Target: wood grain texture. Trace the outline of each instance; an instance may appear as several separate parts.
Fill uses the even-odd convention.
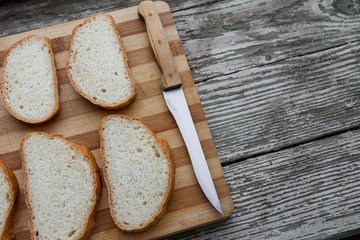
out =
[[[320,137],[358,127],[360,126],[360,83],[359,79],[360,71],[360,42],[354,42],[343,46],[290,59],[224,76],[211,79],[197,84],[198,89],[217,148],[223,163],[229,163],[236,160],[286,147],[315,139]]]
[[[100,1],[96,0],[61,1],[47,0],[18,0],[16,1],[0,1],[0,22],[2,23],[0,26],[0,37],[40,28],[59,24],[75,20],[89,17],[97,13],[109,12],[137,5],[142,1],[138,0],[128,0],[124,1],[114,0],[104,0]],[[168,2],[170,5],[172,11],[177,11],[193,7],[200,6],[204,4],[217,1],[218,0],[199,0],[195,1],[189,0],[173,0]]]
[[[221,1],[174,13],[175,21],[196,82],[223,75],[228,74],[255,67],[265,65],[293,57],[300,56],[360,40],[360,14],[358,8],[359,1],[354,1],[353,5],[346,6],[343,0],[325,0],[321,1],[307,0],[291,0],[287,1],[279,0],[270,1],[264,0],[230,0]]]
[[[201,228],[191,232],[171,237],[171,239],[256,239],[279,240],[295,239],[299,240],[312,239],[336,239],[356,233],[360,223],[360,168],[360,129],[331,137],[268,154],[255,158],[250,158],[244,161],[226,166],[224,168],[234,200],[235,209],[231,219],[221,223]]]
[[[327,135],[358,127],[358,104],[360,84],[358,80],[359,66],[360,14],[357,8],[358,1],[353,4],[343,1],[235,1],[222,1],[184,10],[174,13],[175,19],[197,86],[222,163],[228,163],[315,139]]]
[[[243,181],[241,163],[234,163],[240,160],[285,148],[359,127],[359,47],[359,0],[294,0],[288,1],[276,0],[272,1],[258,0],[189,1],[169,0],[184,49],[182,53],[186,53],[198,89],[216,146],[223,164],[231,164],[224,167],[236,205],[235,218],[223,223],[187,232],[177,237],[200,239],[238,239],[239,233],[249,224],[251,216],[242,225],[243,219],[238,209],[238,203],[242,198],[239,193],[241,186],[237,183]],[[76,1],[29,1],[21,1],[0,3],[0,34],[3,36],[90,16],[95,13],[111,11],[137,4],[141,1]],[[354,225],[347,227],[342,225],[334,231],[316,236],[310,239],[337,239],[353,233],[360,233],[359,227]],[[146,74],[141,68],[134,67],[138,77],[143,82],[138,93],[143,97],[147,94],[154,95],[159,92],[152,82],[143,81],[152,76]],[[79,108],[73,108],[70,100],[63,103],[68,109],[63,116],[73,116],[79,113],[86,114],[91,110],[86,104],[79,101]],[[307,222],[299,221],[294,230],[304,226],[304,230],[290,231],[288,237],[281,236],[285,239],[299,239],[306,233]],[[267,217],[266,228],[267,232],[276,232],[278,221],[272,221],[281,212],[275,211],[272,219]],[[346,217],[349,212],[340,213],[342,209],[337,202],[327,202],[331,212]],[[95,148],[97,143],[87,143],[88,135],[79,134],[71,138],[75,141],[83,142]],[[319,222],[337,225],[339,220],[328,218],[321,214],[316,216]],[[139,29],[136,21],[117,28],[128,29],[125,34],[131,34],[131,28]],[[133,64],[149,61],[136,58],[138,49],[133,52]],[[59,41],[54,39],[60,48],[68,43],[66,37]],[[183,50],[176,45],[169,44],[174,53]],[[106,222],[112,221],[100,211],[98,216]],[[291,216],[296,209],[289,208],[283,215]],[[343,188],[335,188],[339,195],[348,194]],[[16,151],[10,151],[6,158],[16,157]],[[328,193],[319,191],[317,195],[319,200]],[[180,157],[185,154],[179,146],[176,150]],[[253,124],[251,116],[262,115]],[[76,94],[67,93],[71,99],[76,99]],[[285,162],[291,158],[291,152],[288,157],[283,156]],[[262,161],[271,161],[265,154]],[[253,127],[255,134],[249,129],[242,125]],[[135,38],[128,38],[127,42],[135,42]],[[263,239],[266,233],[262,228],[263,234],[258,239]],[[243,239],[256,239],[245,235]],[[312,172],[304,171],[304,177]],[[62,85],[65,90],[72,86]],[[144,46],[144,41],[135,44]],[[58,74],[63,75],[63,71],[58,69]],[[160,81],[154,76],[151,81]],[[280,175],[287,171],[276,171]],[[328,141],[321,141],[319,147]],[[304,187],[312,186],[308,182]],[[4,128],[2,131],[12,132]],[[253,168],[259,163],[255,161]],[[264,188],[260,185],[259,192]],[[188,75],[190,71],[182,74]],[[297,93],[299,87],[301,94]]]
[[[72,87],[65,72],[65,63],[69,55],[69,47],[70,35],[74,27],[84,20],[79,20],[6,37],[0,38],[0,52],[2,52],[15,41],[31,34],[50,37],[54,45],[56,67],[60,85],[60,100],[61,110],[59,114],[47,123],[35,126],[24,123],[14,118],[0,105],[0,119],[3,123],[0,127],[0,157],[15,173],[20,184],[19,197],[16,206],[14,229],[17,239],[29,239],[28,218],[24,200],[23,177],[18,149],[21,138],[30,131],[43,131],[49,133],[60,133],[73,143],[86,145],[93,153],[99,166],[103,166],[99,150],[99,136],[97,129],[101,119],[106,116],[114,113],[123,114],[144,119],[145,124],[153,130],[158,136],[167,140],[173,152],[176,170],[174,192],[164,216],[159,222],[149,229],[140,233],[124,233],[115,226],[110,215],[106,186],[103,184],[101,197],[96,209],[95,226],[91,239],[143,239],[155,238],[168,235],[207,224],[216,221],[223,220],[230,216],[233,210],[232,200],[202,107],[174,23],[169,7],[164,2],[158,2],[156,6],[172,51],[176,68],[182,80],[184,92],[200,138],[207,160],[225,215],[221,217],[207,200],[196,180],[186,148],[176,124],[166,106],[160,87],[161,74],[154,57],[146,33],[145,25],[139,18],[136,7],[119,10],[110,13],[114,18],[128,54],[131,71],[135,80],[138,93],[135,100],[126,108],[112,111],[99,108],[89,102],[79,95]]]

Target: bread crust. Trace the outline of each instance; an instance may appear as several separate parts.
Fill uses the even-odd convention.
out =
[[[10,207],[9,207],[7,212],[4,226],[4,230],[0,236],[0,240],[7,240],[14,239],[15,235],[12,228],[13,228],[13,221],[15,209],[15,207],[14,207],[18,192],[18,183],[16,178],[14,174],[10,168],[1,160],[0,161],[0,172],[1,170],[5,173],[5,177],[10,187],[10,193],[9,197],[11,202]]]
[[[33,240],[37,240],[36,234],[33,228],[33,211],[29,197],[28,188],[28,175],[26,170],[26,166],[25,155],[23,147],[26,140],[33,135],[38,134],[43,135],[49,138],[57,138],[64,142],[76,151],[81,154],[86,158],[90,165],[92,176],[96,184],[93,194],[93,204],[91,208],[88,213],[88,220],[86,225],[82,230],[82,234],[75,240],[84,240],[89,238],[92,232],[95,225],[94,217],[96,210],[96,205],[100,197],[101,191],[101,183],[100,170],[91,151],[87,147],[83,145],[77,145],[72,143],[67,140],[60,134],[49,134],[42,132],[31,132],[26,135],[22,140],[20,146],[20,154],[22,161],[22,169],[24,176],[24,186],[25,200],[27,205],[29,218],[29,224],[31,239]]]
[[[125,49],[121,39],[120,33],[118,31],[114,20],[112,16],[107,14],[99,14],[94,15],[87,19],[82,23],[76,26],[73,30],[72,34],[72,38],[70,46],[70,51],[69,57],[66,63],[66,69],[69,80],[77,92],[92,103],[100,107],[111,110],[119,109],[124,107],[131,103],[136,96],[135,85],[130,69],[128,65],[128,61]],[[78,86],[72,75],[71,70],[72,67],[70,63],[70,60],[72,57],[74,41],[74,38],[78,29],[96,18],[98,16],[104,16],[109,19],[112,27],[117,39],[118,43],[123,54],[123,58],[124,66],[129,77],[129,80],[131,84],[131,93],[128,98],[124,101],[116,104],[108,104],[100,102],[95,100],[90,96],[83,92]]]
[[[101,153],[103,161],[104,180],[108,189],[109,195],[109,203],[111,215],[117,227],[126,232],[140,232],[146,230],[156,223],[165,214],[167,205],[172,195],[174,189],[175,179],[175,166],[173,158],[170,147],[166,139],[158,138],[154,132],[145,125],[143,120],[139,118],[133,118],[128,116],[115,114],[105,117],[100,123],[98,129],[100,135],[101,145]],[[168,177],[168,185],[164,196],[163,201],[157,211],[149,221],[139,228],[132,228],[122,225],[118,220],[114,212],[114,203],[112,193],[112,187],[108,175],[106,164],[107,160],[105,156],[103,131],[102,127],[105,122],[112,118],[121,118],[126,119],[130,121],[135,121],[140,122],[143,126],[154,138],[156,142],[160,147],[162,151],[166,156],[169,170]]]
[[[5,107],[11,115],[12,115],[16,118],[24,122],[30,123],[33,124],[40,124],[45,122],[49,120],[53,117],[60,111],[59,96],[59,88],[56,70],[55,64],[55,60],[54,55],[52,49],[52,45],[50,39],[46,37],[40,37],[35,35],[31,35],[27,37],[20,40],[14,44],[8,49],[7,50],[4,55],[4,60],[3,64],[2,77],[0,81],[0,97]],[[7,103],[5,100],[5,96],[3,88],[4,84],[4,69],[6,69],[7,61],[7,59],[12,50],[23,43],[32,38],[42,39],[46,41],[48,46],[48,51],[50,55],[51,61],[50,59],[53,75],[53,80],[55,99],[55,107],[51,113],[47,116],[42,119],[36,120],[32,120],[26,119],[17,114]]]

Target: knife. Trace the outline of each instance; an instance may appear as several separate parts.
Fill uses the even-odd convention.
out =
[[[162,71],[161,86],[165,101],[179,128],[187,148],[193,167],[197,179],[202,190],[210,202],[221,215],[224,215],[206,160],[190,113],[181,85],[181,81],[178,73],[176,70],[171,51],[160,19],[154,4],[152,1],[142,1],[138,7],[138,13],[144,18],[146,25],[148,37],[152,48],[158,63]]]

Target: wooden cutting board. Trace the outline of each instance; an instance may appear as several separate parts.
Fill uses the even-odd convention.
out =
[[[6,37],[0,39],[0,66],[2,67],[4,51],[17,41],[32,34],[49,37],[52,42],[60,88],[61,112],[49,122],[39,125],[32,125],[21,122],[10,115],[0,103],[0,157],[15,173],[20,185],[20,189],[16,206],[14,229],[16,233],[16,239],[29,239],[28,219],[23,189],[23,178],[19,153],[19,145],[22,138],[27,133],[31,131],[40,131],[63,134],[70,141],[77,144],[83,144],[92,150],[99,166],[103,165],[99,149],[99,138],[97,127],[101,119],[110,114],[124,114],[135,117],[143,118],[146,124],[159,136],[166,139],[169,143],[173,153],[176,167],[175,190],[167,209],[165,216],[155,225],[145,232],[139,233],[124,233],[115,226],[109,211],[107,189],[103,183],[101,198],[97,206],[95,220],[96,224],[91,239],[146,239],[162,237],[225,219],[230,216],[233,210],[233,204],[229,191],[215,147],[185,55],[168,5],[163,2],[156,2],[156,6],[166,33],[176,66],[182,81],[185,95],[217,190],[225,215],[221,216],[212,206],[205,197],[195,177],[187,151],[177,126],[164,101],[160,87],[161,73],[156,62],[147,38],[145,25],[138,15],[136,6],[108,13],[114,17],[126,49],[130,67],[136,83],[137,97],[127,108],[116,110],[105,110],[92,104],[77,93],[68,80],[65,68],[73,28],[84,20],[83,19]]]

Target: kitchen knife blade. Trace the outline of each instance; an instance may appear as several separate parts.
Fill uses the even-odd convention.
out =
[[[214,207],[221,215],[224,215],[207,163],[191,116],[181,84],[180,78],[176,70],[171,51],[163,28],[158,14],[154,4],[152,1],[144,1],[139,4],[138,9],[139,14],[144,18],[146,25],[148,37],[156,58],[163,74],[161,81],[161,86],[166,103],[176,122],[182,135],[192,163],[195,175],[203,192]]]
[[[179,128],[185,143],[190,156],[194,171],[197,179],[204,193],[208,199],[220,214],[224,215],[221,206],[207,163],[190,113],[183,91],[181,87],[166,91],[163,91],[163,93],[166,103],[176,122]]]

